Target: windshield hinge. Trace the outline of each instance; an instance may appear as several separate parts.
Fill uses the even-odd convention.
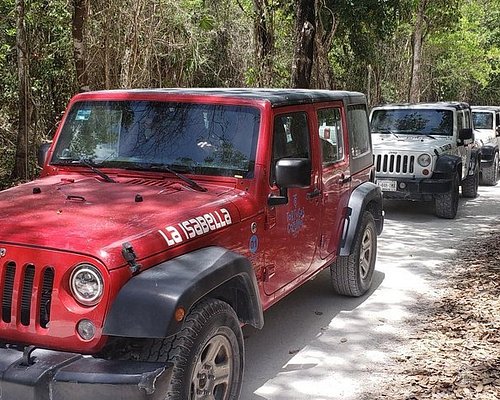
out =
[[[129,265],[131,271],[133,275],[134,274],[138,272],[142,266],[141,264],[137,263],[137,257],[134,251],[133,246],[128,242],[126,242],[122,244],[122,254],[125,259]]]

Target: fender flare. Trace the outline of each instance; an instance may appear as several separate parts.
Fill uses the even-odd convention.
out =
[[[461,159],[459,156],[447,154],[439,156],[436,162],[436,166],[433,173],[450,175],[457,172],[457,171],[461,171]]]
[[[263,325],[263,314],[258,287],[254,271],[249,260],[242,256],[221,247],[211,246],[185,254],[152,267],[133,277],[122,287],[114,301],[104,323],[103,335],[140,338],[163,338],[176,334],[181,328],[183,321],[178,322],[175,318],[175,312],[180,306],[188,313],[192,306],[207,295],[227,302],[233,307],[241,322],[250,324],[260,329]]]
[[[354,244],[357,238],[361,224],[364,211],[367,210],[371,212],[375,220],[377,232],[378,236],[382,233],[384,220],[382,192],[379,186],[371,182],[365,182],[354,189],[350,197],[344,221],[342,235],[338,254],[341,256],[348,256],[352,253]]]
[[[499,150],[497,145],[491,145],[487,144],[487,145],[482,146],[480,150],[481,160],[484,161],[489,162],[493,161],[495,153],[497,153]]]

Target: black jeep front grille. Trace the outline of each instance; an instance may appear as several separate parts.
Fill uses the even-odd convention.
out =
[[[2,283],[0,289],[1,297],[1,321],[8,324],[14,320],[19,322],[25,326],[29,326],[33,320],[37,321],[42,328],[47,328],[50,320],[50,309],[54,278],[54,269],[51,267],[44,268],[41,274],[37,272],[37,268],[34,264],[30,263],[20,267],[11,261],[5,264],[2,273],[0,282]],[[38,313],[37,318],[33,319],[32,310]],[[39,304],[38,309],[35,306]]]

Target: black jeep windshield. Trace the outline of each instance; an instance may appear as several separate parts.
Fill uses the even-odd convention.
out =
[[[431,136],[436,135],[453,136],[453,111],[447,110],[413,109],[386,109],[374,110],[371,120],[371,127],[372,133],[412,134],[421,135],[427,135]]]
[[[473,111],[472,116],[473,120],[474,128],[479,129],[493,129],[493,113],[487,112],[479,112]]]
[[[52,164],[71,164],[79,165],[81,160],[87,160],[100,167],[114,167],[136,169],[157,169],[162,165],[185,172],[190,172],[198,174],[247,177],[253,177],[256,149],[260,119],[260,111],[255,108],[243,106],[143,101],[89,101],[76,103],[69,111],[51,161]]]

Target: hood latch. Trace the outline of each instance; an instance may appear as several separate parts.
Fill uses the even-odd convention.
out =
[[[126,242],[122,244],[122,254],[125,259],[129,265],[131,271],[133,275],[134,274],[138,272],[142,266],[141,264],[137,263],[137,257],[134,250],[132,245],[128,242]]]

